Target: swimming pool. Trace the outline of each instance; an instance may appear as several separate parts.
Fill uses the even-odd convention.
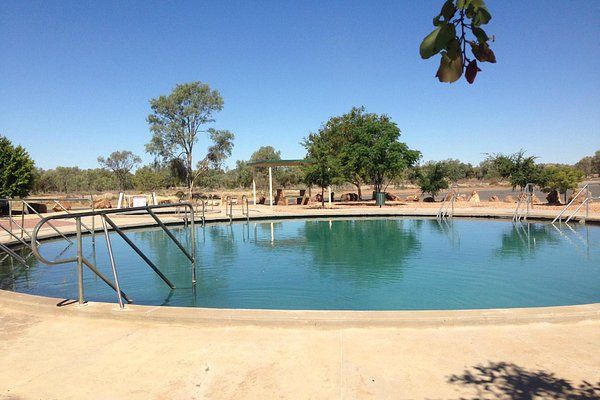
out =
[[[342,310],[429,310],[502,308],[570,305],[600,302],[600,227],[579,225],[559,228],[543,222],[515,224],[505,220],[471,219],[438,220],[437,219],[377,218],[281,220],[226,224],[209,224],[205,227],[197,227],[197,285],[192,289],[190,265],[187,259],[160,229],[150,228],[126,231],[128,235],[177,287],[173,291],[116,235],[111,235],[121,287],[137,304],[226,308]],[[77,274],[75,265],[45,266],[32,256],[27,258],[30,268],[25,268],[7,258],[0,265],[0,289],[61,298],[77,298]],[[115,303],[117,295],[104,283],[86,269],[84,277],[86,300]],[[107,276],[111,276],[104,238],[98,234],[94,247],[90,237],[84,237],[84,255],[95,263]],[[64,251],[65,241],[49,239],[39,247],[46,258],[74,256],[74,245]],[[184,243],[189,242],[189,232],[182,227],[175,227],[172,232]]]

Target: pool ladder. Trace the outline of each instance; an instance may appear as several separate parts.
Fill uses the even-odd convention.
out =
[[[132,214],[136,215],[145,214],[150,215],[155,222],[168,236],[188,259],[191,263],[192,277],[192,285],[196,284],[196,250],[194,220],[194,209],[192,203],[179,203],[175,204],[168,204],[126,208],[97,210],[85,212],[65,214],[43,217],[33,230],[31,237],[31,249],[37,259],[47,265],[56,265],[76,262],[78,274],[78,303],[85,304],[83,276],[83,267],[85,266],[116,292],[120,308],[124,308],[123,298],[129,303],[133,301],[121,290],[111,241],[108,231],[108,225],[142,258],[145,262],[171,289],[175,289],[174,285],[144,253],[138,246],[134,244],[109,216],[113,214]],[[77,256],[72,258],[56,259],[52,261],[46,259],[40,254],[38,237],[40,229],[46,224],[50,224],[54,220],[64,220],[67,219],[75,219],[76,231]],[[105,237],[114,283],[100,271],[93,263],[83,256],[82,235],[82,218],[89,217],[93,219],[100,216]],[[156,214],[154,210],[174,207],[178,208],[182,207],[186,208],[186,215],[185,224],[190,226],[191,249],[188,251]]]
[[[579,221],[584,224],[589,215],[589,205],[592,201],[600,199],[600,197],[593,197],[590,188],[589,189],[590,184],[586,184],[575,194],[571,200],[559,213],[552,222],[553,225],[557,222],[562,223],[563,216],[567,211],[575,202],[580,196],[584,195],[586,197],[573,212],[568,216],[564,222],[567,224],[574,218],[581,208],[585,206],[585,213],[583,217],[580,217]]]
[[[528,182],[523,188],[519,196],[515,210],[512,218],[513,222],[518,222],[527,220],[531,210],[533,194],[534,184]]]
[[[242,216],[246,216],[246,221],[249,222],[249,201],[247,195],[242,195],[242,199],[241,210]],[[229,222],[232,223],[233,221],[233,201],[231,196],[227,196],[225,204],[226,206],[226,216],[229,217]]]
[[[459,193],[458,189],[458,185],[456,183],[451,186],[450,191],[446,195],[436,215],[436,219],[443,219],[452,218],[454,214],[454,204]],[[451,194],[450,198],[448,199],[448,194]]]

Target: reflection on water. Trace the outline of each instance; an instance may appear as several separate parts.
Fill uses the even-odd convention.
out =
[[[190,262],[160,228],[128,231],[128,235],[177,287],[173,291],[116,235],[112,239],[122,289],[137,303],[210,307],[306,309],[448,309],[535,306],[588,303],[600,301],[600,228],[587,226],[557,227],[544,223],[511,223],[506,221],[457,219],[445,221],[429,219],[371,218],[367,219],[298,220],[209,225],[197,228],[197,285],[192,287]],[[57,297],[74,298],[77,294],[75,265],[50,267],[41,265],[25,250],[20,251],[31,267],[25,268],[8,258],[0,259],[0,288]],[[115,294],[91,273],[85,272],[85,296],[91,300],[115,302]],[[84,240],[84,253],[97,264],[102,272],[111,277],[105,243],[98,236],[96,247],[87,236]],[[50,241],[41,245],[43,254],[52,257],[64,252],[61,257],[73,256],[76,248],[64,248],[64,241]],[[190,245],[189,229],[173,228],[174,233],[184,245]]]

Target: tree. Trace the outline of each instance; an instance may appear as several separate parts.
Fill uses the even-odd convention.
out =
[[[565,204],[567,200],[567,190],[575,190],[584,177],[584,173],[579,169],[566,165],[553,165],[545,167],[543,172],[544,178],[544,190],[549,191],[556,190],[560,193],[564,193]]]
[[[150,142],[145,146],[147,151],[165,162],[169,162],[175,159],[180,159],[185,171],[185,180],[191,197],[196,176],[193,169],[193,151],[201,133],[208,133],[210,138],[217,149],[225,150],[220,153],[208,154],[200,163],[203,167],[208,162],[215,162],[220,155],[227,154],[227,141],[232,147],[233,134],[227,131],[203,130],[206,124],[214,122],[213,114],[223,109],[223,99],[217,90],[211,90],[207,84],[198,81],[177,85],[169,95],[156,98],[150,100],[152,112],[147,119],[153,136]],[[203,173],[206,169],[201,169],[198,173]]]
[[[131,171],[137,164],[141,163],[141,158],[130,151],[125,150],[121,151],[116,151],[111,153],[106,159],[103,157],[98,157],[98,163],[103,167],[113,172],[117,178],[121,189],[127,189],[131,183]]]
[[[593,162],[593,158],[592,156],[588,156],[583,158],[573,166],[583,172],[585,176],[590,176],[594,173]]]
[[[313,163],[303,166],[305,184],[316,185],[321,188],[321,192],[322,206],[324,207],[325,198],[324,195],[324,190],[333,184],[341,182],[342,173],[340,164],[338,159],[330,146],[330,144],[322,135],[311,133],[302,143],[307,150],[307,156]]]
[[[444,164],[447,172],[447,176],[451,182],[456,182],[462,179],[467,179],[475,177],[475,170],[471,164],[464,163],[457,159],[447,159],[447,160],[439,161]]]
[[[322,126],[318,133],[323,146],[336,158],[340,167],[341,179],[353,183],[357,188],[359,198],[361,198],[361,183],[371,183],[376,192],[381,192],[389,181],[395,179],[407,168],[415,164],[420,157],[420,152],[409,149],[405,143],[399,142],[400,131],[396,124],[386,115],[380,115],[366,112],[364,107],[355,107],[349,112],[339,117],[333,117]]]
[[[133,184],[136,190],[142,191],[142,192],[155,190],[168,187],[170,182],[170,176],[168,168],[158,168],[148,165],[146,165],[136,170],[133,179]]]
[[[469,85],[473,83],[480,69],[476,61],[496,63],[496,58],[488,43],[490,39],[481,26],[487,24],[492,17],[483,0],[447,0],[443,5],[440,13],[433,20],[434,29],[422,42],[420,46],[420,55],[422,59],[427,59],[439,53],[441,54],[440,65],[436,74],[439,81],[451,83],[457,81],[464,73]],[[467,51],[468,44],[474,59],[469,58]],[[473,37],[470,41],[467,36],[469,30]]]
[[[415,177],[422,193],[427,193],[431,194],[434,200],[439,191],[443,189],[447,189],[449,187],[448,180],[448,173],[446,165],[442,162],[428,162],[416,170]]]
[[[208,132],[210,138],[213,143],[209,148],[207,153],[203,160],[199,161],[196,167],[197,169],[193,180],[205,174],[212,169],[218,172],[222,172],[223,162],[232,154],[234,134],[227,130],[217,130],[210,128]]]
[[[525,150],[520,151],[511,155],[496,154],[488,156],[487,160],[493,165],[493,167],[502,178],[508,178],[514,190],[516,187],[523,188],[529,183],[541,186],[544,181],[543,170],[542,166],[537,165],[535,161],[537,157],[533,156],[525,156]]]
[[[35,172],[34,163],[25,149],[21,145],[14,147],[10,140],[5,137],[0,135],[0,197],[26,197],[33,187]]]

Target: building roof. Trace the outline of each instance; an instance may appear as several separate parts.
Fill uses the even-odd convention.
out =
[[[314,161],[309,159],[290,159],[288,160],[258,160],[253,162],[249,162],[248,165],[254,167],[268,167],[289,166],[296,166],[309,165],[314,163]]]

